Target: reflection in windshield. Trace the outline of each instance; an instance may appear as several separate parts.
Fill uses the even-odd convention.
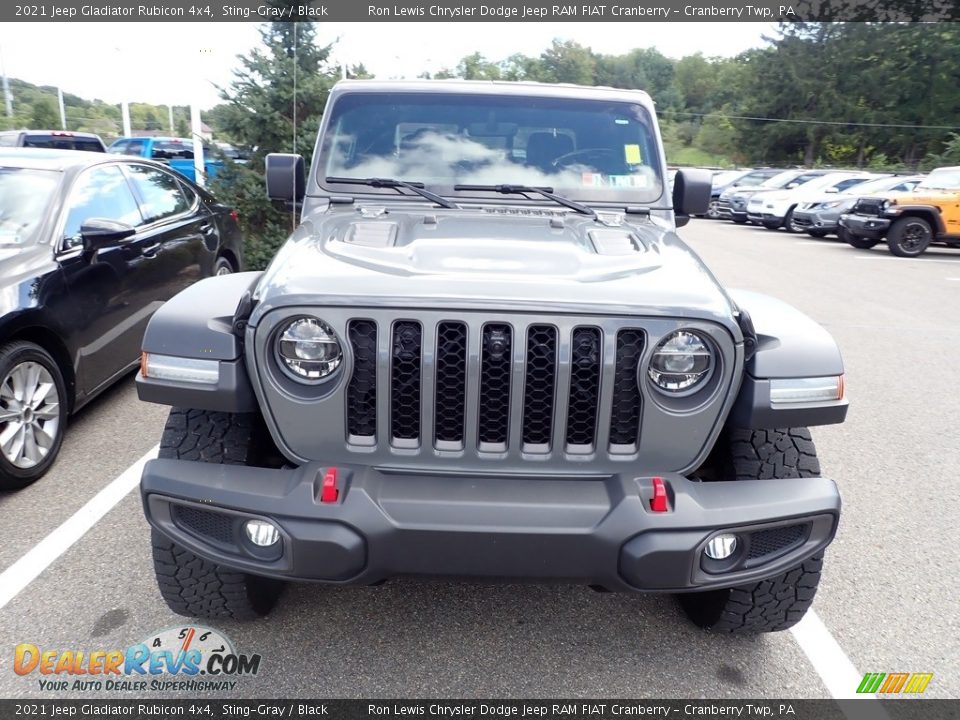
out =
[[[29,169],[11,168],[0,168],[0,245],[9,244],[23,244],[35,240],[34,236],[41,223],[59,180],[59,173]]]
[[[398,93],[393,95],[352,93],[339,99],[334,106],[321,162],[322,176],[385,177],[421,182],[438,192],[451,193],[454,185],[514,184],[552,187],[556,192],[578,200],[605,200],[652,201],[660,196],[659,155],[646,111],[637,105],[563,98],[540,98],[475,95]]]

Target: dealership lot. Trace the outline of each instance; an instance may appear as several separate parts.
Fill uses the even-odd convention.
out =
[[[960,502],[954,473],[960,464],[960,406],[954,358],[960,355],[960,251],[933,248],[914,261],[892,257],[883,245],[861,252],[835,241],[700,220],[680,230],[725,285],[766,292],[791,303],[827,327],[844,351],[851,408],[846,425],[813,429],[824,474],[838,479],[845,502],[839,537],[829,550],[815,611],[859,672],[934,672],[927,696],[960,696],[960,679],[954,673],[960,648],[960,620],[956,612]],[[536,696],[828,697],[822,657],[808,658],[791,632],[751,639],[708,636],[687,625],[669,596],[598,594],[582,587],[500,586],[402,580],[376,588],[291,587],[269,619],[253,624],[218,623],[240,651],[264,656],[258,676],[240,680],[227,697]],[[152,575],[147,528],[134,490],[0,611],[0,696],[50,696],[38,687],[36,674],[22,679],[11,671],[13,645],[30,641],[44,649],[91,650],[123,648],[185,621],[170,613],[159,598]],[[138,402],[131,377],[77,416],[58,462],[48,476],[23,492],[0,496],[0,573],[7,569],[157,443],[166,409]]]

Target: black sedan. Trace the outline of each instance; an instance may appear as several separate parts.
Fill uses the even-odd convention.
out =
[[[141,341],[148,319],[163,302],[200,278],[240,270],[242,240],[235,211],[218,203],[209,193],[158,163],[104,154],[53,150],[0,149],[0,491],[21,488],[42,476],[52,465],[61,445],[68,416],[138,365]]]

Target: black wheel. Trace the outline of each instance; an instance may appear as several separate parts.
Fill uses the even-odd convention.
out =
[[[783,221],[763,220],[761,223],[763,227],[769,230],[777,230],[781,225]]]
[[[748,220],[745,218],[735,216],[733,217],[732,218],[733,222],[737,224],[747,224]]]
[[[171,610],[183,616],[210,619],[250,620],[267,614],[273,607],[283,588],[283,582],[233,570],[201,558],[168,538],[156,529],[151,529],[155,575],[161,595]],[[170,413],[161,440],[159,457],[223,464],[277,466],[276,451],[260,416],[255,414],[235,414],[174,408]]]
[[[828,233],[825,231],[817,229],[809,229],[806,231],[809,236],[819,239],[826,237]]]
[[[870,249],[877,245],[880,241],[880,240],[856,236],[846,231],[846,237],[841,237],[854,248],[863,249]]]
[[[225,257],[221,256],[217,260],[214,267],[214,276],[226,275],[234,273],[235,269],[230,261]]]
[[[891,253],[900,257],[916,257],[923,253],[929,245],[933,238],[933,234],[931,226],[927,221],[919,217],[903,217],[894,222],[887,234],[888,247]]]
[[[720,219],[719,205],[719,201],[715,200],[711,200],[708,206],[706,217],[710,219]]]
[[[49,470],[60,450],[67,419],[67,394],[61,371],[52,356],[37,344],[16,340],[0,348],[0,490],[14,490],[23,488],[37,480]]]
[[[787,232],[792,233],[799,233],[804,231],[804,228],[795,225],[793,220],[794,208],[791,207],[784,218],[783,225]]]
[[[733,588],[677,595],[680,605],[690,620],[700,627],[713,632],[744,633],[772,632],[788,629],[801,619],[812,604],[819,582],[823,558],[820,554],[773,578]],[[737,429],[726,432],[711,459],[712,467],[706,479],[742,480],[817,477],[821,473],[815,447],[807,428],[752,431]]]

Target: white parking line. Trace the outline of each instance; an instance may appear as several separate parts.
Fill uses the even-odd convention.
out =
[[[792,634],[809,660],[834,699],[850,699],[858,697],[856,691],[862,678],[853,664],[814,610],[810,609],[803,619],[790,630]]]
[[[112,481],[75,513],[13,564],[0,574],[0,610],[4,607],[89,530],[138,484],[145,462],[157,456],[159,445],[154,447]]]

